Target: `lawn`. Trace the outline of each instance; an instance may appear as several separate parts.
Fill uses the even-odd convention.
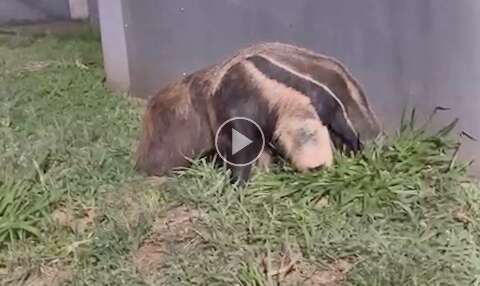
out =
[[[466,174],[467,165],[457,161],[454,152],[457,142],[445,130],[426,132],[410,113],[400,125],[397,134],[380,139],[355,158],[336,154],[336,164],[333,168],[309,174],[297,174],[282,162],[267,172],[255,171],[253,181],[243,190],[229,185],[226,172],[201,159],[170,178],[142,178],[134,172],[132,155],[139,130],[142,103],[122,95],[114,94],[104,87],[100,43],[96,36],[86,32],[70,36],[27,37],[0,34],[0,285],[349,285],[480,285],[480,194],[477,186]]]

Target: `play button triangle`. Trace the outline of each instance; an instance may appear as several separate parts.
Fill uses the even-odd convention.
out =
[[[261,156],[265,146],[265,137],[260,126],[254,121],[245,117],[233,117],[222,123],[218,128],[215,135],[215,147],[219,157],[232,166],[241,167],[251,165]],[[243,132],[242,134],[239,130]]]
[[[236,130],[234,129],[232,129],[232,155],[234,155],[252,143],[253,141],[248,138]]]

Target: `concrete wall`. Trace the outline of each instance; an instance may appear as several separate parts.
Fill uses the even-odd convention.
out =
[[[401,110],[407,104],[416,105],[424,116],[438,104],[452,108],[445,118],[445,122],[456,116],[461,118],[461,127],[480,139],[480,113],[476,111],[480,106],[480,38],[478,31],[480,23],[480,1],[476,0],[361,0],[262,0],[149,0],[135,1],[121,0],[122,4],[123,27],[128,60],[129,83],[128,87],[134,95],[147,96],[171,80],[206,65],[220,60],[240,48],[258,41],[282,41],[296,44],[337,57],[347,65],[363,84],[372,103],[382,119],[390,130],[398,126]],[[480,161],[480,144],[466,142],[464,159],[474,157]],[[106,49],[106,55],[117,51]],[[111,36],[103,35],[113,40]]]
[[[81,19],[87,19],[89,15],[89,4],[88,0],[69,0],[69,4],[70,16],[71,18],[76,20]]]
[[[28,24],[33,23],[57,21],[87,19],[89,14],[89,1],[95,3],[97,0],[16,0],[0,0],[0,25]],[[93,7],[91,11],[95,12],[95,7]]]
[[[107,84],[113,88],[122,91],[128,91],[131,85],[130,76],[129,62],[134,62],[127,53],[126,33],[125,30],[127,25],[124,20],[124,9],[123,0],[107,1],[100,0],[98,3],[98,9],[100,24],[100,28],[103,52],[104,66],[107,76]]]
[[[89,20],[92,27],[96,30],[98,30],[100,25],[99,20],[98,1],[96,0],[88,0],[88,10]]]
[[[0,0],[0,25],[37,22],[41,22],[49,20],[64,20],[70,18],[70,13],[68,0]]]

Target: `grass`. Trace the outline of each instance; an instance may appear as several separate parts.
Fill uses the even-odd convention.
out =
[[[268,172],[258,172],[246,189],[240,190],[228,184],[227,174],[203,160],[165,180],[145,180],[132,171],[132,152],[138,130],[141,106],[127,97],[114,95],[104,87],[99,40],[86,33],[67,37],[46,36],[33,39],[0,37],[0,214],[0,285],[323,285],[480,285],[480,195],[476,184],[466,176],[466,165],[455,160],[456,142],[443,131],[435,135],[413,125],[413,117],[402,123],[399,134],[381,139],[356,158],[336,154],[335,168],[308,174],[297,174],[285,164],[278,164]],[[186,205],[192,211],[179,211],[178,205]],[[174,216],[166,227],[164,217]]]

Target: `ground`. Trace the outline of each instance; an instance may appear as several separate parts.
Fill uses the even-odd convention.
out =
[[[354,158],[336,154],[336,165],[332,168],[308,174],[297,174],[282,162],[266,172],[256,171],[252,182],[243,190],[228,184],[227,173],[202,160],[168,178],[143,178],[134,172],[132,154],[138,133],[142,103],[122,95],[114,94],[104,87],[99,38],[87,31],[69,36],[36,36],[0,35],[0,285],[354,285],[480,285],[480,194],[475,183],[465,175],[465,165],[455,160],[455,141],[443,133],[427,133],[412,124],[415,120],[409,116],[401,125],[398,134],[374,142],[363,154]]]

